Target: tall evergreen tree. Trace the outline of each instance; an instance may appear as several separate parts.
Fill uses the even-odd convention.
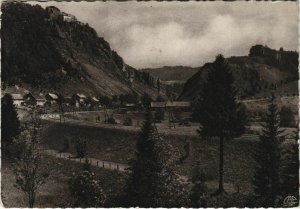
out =
[[[201,125],[198,131],[201,137],[205,138],[208,137],[219,137],[219,187],[216,194],[224,193],[223,180],[224,154],[224,143],[225,139],[231,139],[239,136],[245,132],[245,126],[247,123],[247,118],[244,107],[242,108],[241,104],[236,101],[236,92],[233,86],[234,79],[230,71],[230,68],[222,55],[218,55],[207,76],[207,80],[202,89],[197,99],[193,114],[194,116]]]
[[[13,103],[13,100],[11,95],[7,94],[5,94],[1,101],[1,134],[2,136],[1,141],[3,148],[7,146],[12,144],[13,140],[13,138],[17,136],[20,132],[20,121],[19,121],[17,112]]]
[[[152,117],[150,112],[148,112],[142,128],[142,131],[137,142],[137,149],[135,155],[135,159],[132,161],[130,170],[132,171],[126,186],[125,187],[125,205],[133,207],[174,207],[185,206],[187,203],[187,198],[186,193],[181,184],[174,170],[176,160],[172,151],[172,147],[160,136],[158,134],[156,128],[153,123]]]
[[[254,191],[261,201],[259,206],[270,207],[275,206],[275,202],[280,189],[279,173],[280,165],[280,146],[281,142],[280,135],[282,132],[279,128],[280,119],[279,114],[274,95],[272,94],[271,103],[268,107],[268,111],[262,119],[263,123],[262,125],[263,127],[262,133],[259,138],[260,140],[257,147],[254,157],[255,161],[257,162],[257,166],[254,175],[253,183],[254,187]]]
[[[280,174],[281,178],[281,186],[280,190],[282,194],[283,199],[284,198],[288,195],[292,195],[295,197],[299,197],[299,149],[298,145],[299,135],[299,127],[298,127],[295,133],[294,140],[290,143],[285,143],[286,146],[283,146],[283,148],[281,158],[281,167],[280,165],[281,170]]]

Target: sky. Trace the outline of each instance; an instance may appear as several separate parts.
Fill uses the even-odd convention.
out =
[[[226,57],[248,55],[250,47],[256,44],[262,44],[277,49],[281,47],[287,50],[298,50],[298,9],[297,2],[223,2],[219,1],[209,2],[137,2],[133,1],[127,2],[113,2],[31,2],[31,4],[39,4],[43,7],[50,6],[56,6],[62,11],[75,15],[79,21],[87,23],[97,31],[98,35],[108,41],[112,49],[118,52],[123,58],[126,63],[136,68],[153,68],[165,66],[175,66],[180,65],[185,66],[198,67],[207,62],[213,61],[218,54],[222,54]]]

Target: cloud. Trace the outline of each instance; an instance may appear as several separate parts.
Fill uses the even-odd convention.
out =
[[[40,4],[44,6],[53,5],[58,7],[63,11],[76,15],[82,22],[87,22],[103,37],[110,43],[111,47],[119,53],[127,63],[137,68],[156,67],[167,65],[176,65],[199,66],[214,59],[217,54],[221,53],[227,56],[238,56],[247,55],[250,47],[256,44],[263,44],[273,48],[283,47],[290,50],[296,50],[298,46],[298,11],[296,2],[281,2],[275,3],[263,2],[151,2],[49,2]]]

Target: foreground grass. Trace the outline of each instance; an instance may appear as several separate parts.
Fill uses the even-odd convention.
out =
[[[38,193],[36,202],[35,207],[72,207],[72,200],[70,196],[67,183],[73,172],[79,171],[82,167],[82,165],[75,162],[59,159],[49,156],[44,156],[44,160],[45,164],[49,164],[49,167],[43,169],[47,169],[50,171],[50,175],[46,183],[40,189]],[[15,179],[12,167],[12,162],[8,160],[2,160],[1,188],[1,192],[2,202],[5,207],[15,207],[13,208],[27,207],[25,196],[23,193],[14,187]],[[119,194],[124,184],[127,175],[114,171],[104,170],[100,168],[92,168],[96,175],[96,178],[102,182],[102,186],[109,199],[107,203],[111,206],[115,206],[110,201],[114,196]]]
[[[119,130],[112,130],[96,127],[88,127],[71,124],[64,124],[50,123],[45,130],[42,138],[42,142],[45,147],[50,149],[61,150],[64,142],[69,141],[69,148],[65,152],[76,154],[74,147],[76,138],[80,137],[85,138],[88,144],[88,157],[96,158],[101,160],[127,164],[130,159],[134,156],[136,141],[138,137],[138,133],[134,133],[129,131]],[[251,193],[252,189],[251,182],[253,174],[253,170],[255,163],[252,158],[252,154],[257,144],[257,137],[243,137],[225,143],[225,152],[224,179],[225,183],[230,184],[231,190],[237,190],[238,186],[241,193]],[[186,143],[190,143],[190,152],[188,158],[182,163],[178,165],[177,169],[180,174],[189,177],[193,175],[193,168],[197,166],[207,173],[207,181],[217,182],[218,178],[218,139],[208,140],[202,140],[198,137],[194,136],[178,136],[166,135],[165,138],[175,149],[178,149],[181,154],[185,153],[184,147]]]

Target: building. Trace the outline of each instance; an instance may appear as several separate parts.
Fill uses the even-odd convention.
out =
[[[45,95],[46,101],[47,103],[51,105],[52,104],[57,104],[58,97],[59,96],[53,93],[49,93]]]
[[[76,107],[79,107],[81,105],[85,105],[87,97],[83,94],[75,93],[77,94],[73,94],[72,97],[73,105],[74,103]]]
[[[25,106],[26,105],[36,105],[36,101],[37,102],[35,97],[29,92],[30,93],[26,93],[23,97]]]
[[[13,104],[17,107],[19,107],[23,105],[24,103],[24,99],[22,95],[20,94],[11,94],[13,100]]]
[[[166,107],[166,103],[168,102],[151,102],[150,106],[152,107],[150,108],[165,108]]]
[[[75,16],[73,15],[62,12],[59,16],[58,19],[65,22],[73,22],[77,21]]]
[[[42,107],[45,105],[46,101],[46,99],[41,96],[37,96],[35,97],[36,101],[36,105]]]

